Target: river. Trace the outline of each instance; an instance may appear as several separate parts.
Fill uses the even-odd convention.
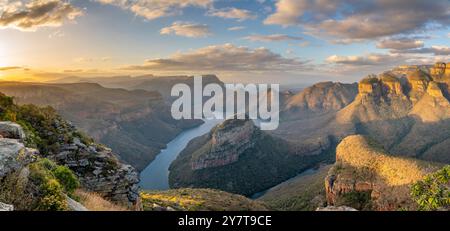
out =
[[[141,172],[140,177],[140,185],[142,189],[151,190],[165,190],[169,189],[169,184],[168,180],[169,172],[169,167],[172,162],[176,159],[179,154],[187,145],[191,140],[195,138],[203,135],[207,133],[215,126],[224,120],[205,120],[205,123],[197,127],[188,130],[183,132],[174,139],[171,142],[167,144],[167,148],[161,151],[157,156],[154,161]]]

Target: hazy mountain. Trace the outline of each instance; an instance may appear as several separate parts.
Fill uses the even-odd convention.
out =
[[[150,92],[143,90],[130,90],[105,88],[95,83],[57,84],[1,82],[0,91],[8,95],[14,96],[16,101],[20,104],[50,105],[56,109],[64,118],[69,120],[98,141],[109,146],[119,154],[120,158],[140,170],[146,167],[166,144],[184,129],[199,125],[200,121],[175,121],[171,116],[169,107],[158,92]]]

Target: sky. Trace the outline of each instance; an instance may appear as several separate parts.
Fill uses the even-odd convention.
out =
[[[373,73],[378,73],[402,64],[432,64],[439,61],[450,62],[450,0],[217,0],[74,0],[70,1],[42,0],[0,0],[0,78],[7,80],[46,80],[68,76],[104,76],[127,75],[135,76],[148,74],[161,75],[189,75],[216,74],[227,82],[311,83],[326,80],[351,82]]]

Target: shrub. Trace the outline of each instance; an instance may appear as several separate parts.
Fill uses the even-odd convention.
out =
[[[65,166],[57,166],[53,171],[54,175],[63,186],[65,191],[70,195],[76,190],[79,186],[80,185],[78,180],[74,173],[67,167]]]
[[[440,170],[427,176],[422,180],[417,182],[412,186],[411,191],[411,195],[413,199],[418,205],[419,209],[428,211],[444,209],[450,209],[450,164]]]
[[[49,211],[62,211],[67,210],[67,204],[65,196],[63,192],[63,188],[59,182],[55,179],[50,179],[47,181],[42,185],[41,184],[41,189],[43,193],[43,197],[41,199],[39,203],[38,209],[40,210]]]
[[[79,185],[77,178],[71,170],[64,166],[59,166],[49,159],[43,158],[29,165],[31,180],[39,187],[39,196],[40,198],[37,207],[38,210],[67,210],[67,202],[64,194],[72,194]]]

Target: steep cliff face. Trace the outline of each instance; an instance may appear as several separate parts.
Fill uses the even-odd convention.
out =
[[[71,124],[63,119],[50,108],[40,108],[33,105],[19,106],[13,104],[11,98],[1,95],[0,118],[10,117],[22,124],[22,126],[15,123],[5,122],[0,123],[0,157],[0,173],[5,174],[20,170],[32,161],[31,156],[52,159],[59,165],[66,166],[75,173],[84,189],[95,192],[108,199],[122,204],[131,205],[138,201],[138,174],[132,166],[121,163],[115,156],[110,149],[94,142],[88,137],[82,134]]]
[[[390,156],[381,147],[368,137],[360,136],[348,136],[338,145],[336,153],[336,163],[330,170],[325,180],[325,186],[327,201],[329,205],[339,206],[344,205],[365,210],[391,210],[408,209],[413,210],[417,209],[415,204],[412,200],[410,194],[410,188],[412,184],[422,179],[428,174],[438,169],[438,166],[434,163],[399,157]]]
[[[310,115],[326,113],[336,111],[341,109],[353,101],[357,93],[357,84],[347,84],[331,82],[322,82],[324,83],[319,83],[307,88],[301,92],[293,96],[289,96],[284,106],[282,114],[283,117],[290,119],[305,117]]]
[[[201,124],[201,121],[193,120],[174,120],[171,116],[169,108],[161,94],[155,91],[114,89],[105,88],[95,83],[52,84],[3,82],[0,86],[0,91],[14,97],[19,104],[33,104],[43,106],[49,105],[56,109],[64,118],[74,123],[77,127],[90,135],[97,141],[105,144],[112,148],[121,160],[140,170],[146,167],[165,146],[168,142],[185,129]]]
[[[169,181],[171,188],[182,188],[187,187],[220,189],[224,191],[246,195],[250,195],[268,188],[292,177],[316,163],[329,158],[328,152],[315,155],[297,155],[291,144],[285,141],[270,135],[260,130],[250,120],[228,120],[215,128],[208,134],[192,140],[180,154],[170,167]]]
[[[252,121],[229,120],[214,129],[211,135],[211,140],[196,152],[192,155],[192,169],[195,170],[224,166],[238,161],[241,154],[248,149],[254,147],[257,140],[253,139],[257,130]]]

